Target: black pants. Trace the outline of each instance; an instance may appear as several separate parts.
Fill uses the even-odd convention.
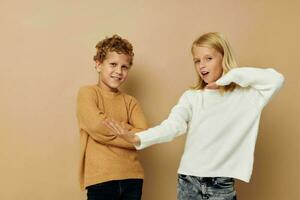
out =
[[[126,179],[124,180],[115,180],[97,184],[86,187],[88,200],[140,200],[141,198],[142,193],[143,179]]]

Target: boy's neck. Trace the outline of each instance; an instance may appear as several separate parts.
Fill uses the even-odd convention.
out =
[[[102,90],[109,93],[119,93],[119,89],[117,88],[111,88],[106,85],[100,81],[99,81],[97,85]]]

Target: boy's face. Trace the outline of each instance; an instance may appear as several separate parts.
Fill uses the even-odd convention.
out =
[[[194,46],[193,49],[193,58],[196,69],[199,75],[204,82],[208,84],[214,82],[219,79],[222,75],[223,71],[222,64],[223,57],[222,54],[213,48],[202,46]]]
[[[116,92],[118,89],[126,79],[127,78],[130,67],[129,56],[124,54],[119,54],[116,52],[108,52],[104,61],[101,63],[98,61],[96,61],[96,68],[99,73],[99,84],[104,90]]]

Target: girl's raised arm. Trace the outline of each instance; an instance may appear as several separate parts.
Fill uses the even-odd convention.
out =
[[[231,70],[226,74],[216,81],[216,84],[222,86],[227,85],[233,82],[237,84],[242,87],[251,87],[258,91],[260,98],[261,96],[261,101],[260,101],[262,106],[266,105],[272,97],[280,88],[283,85],[284,79],[283,75],[279,73],[275,70],[271,68],[267,68],[265,69],[261,68],[245,67],[241,67],[239,68],[235,68]]]

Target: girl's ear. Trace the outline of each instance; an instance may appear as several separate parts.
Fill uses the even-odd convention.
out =
[[[100,73],[101,71],[101,65],[100,61],[97,60],[95,61],[96,63],[95,67],[97,71],[98,72]]]

